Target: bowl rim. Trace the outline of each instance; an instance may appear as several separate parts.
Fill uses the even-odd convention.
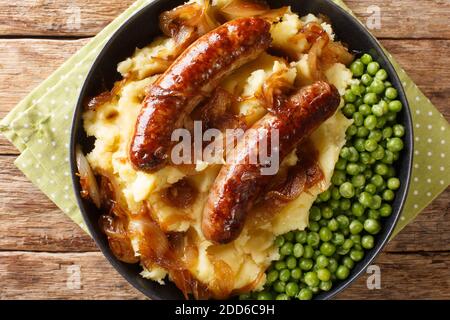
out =
[[[397,211],[392,213],[394,221],[388,225],[383,226],[386,235],[383,239],[379,239],[369,259],[363,258],[367,261],[357,263],[358,271],[339,283],[328,292],[321,293],[314,298],[318,300],[326,300],[332,298],[341,292],[361,276],[364,271],[373,263],[388,242],[403,210],[410,186],[412,172],[414,141],[414,132],[412,126],[412,119],[410,107],[405,92],[404,88],[395,69],[383,48],[376,38],[364,26],[358,19],[332,0],[323,0],[327,5],[331,6],[347,19],[352,20],[358,28],[357,33],[363,33],[372,42],[378,55],[378,59],[383,61],[388,72],[391,82],[397,84],[396,88],[404,107],[404,123],[407,127],[407,133],[404,137],[405,141],[405,145],[410,145],[409,150],[404,150],[402,156],[406,158],[407,162],[403,170],[407,170],[405,178],[402,182],[405,186],[402,193],[395,195],[400,197],[399,201],[400,205]],[[89,231],[97,246],[109,262],[122,277],[135,288],[149,298],[153,300],[163,300],[156,292],[150,292],[138,284],[134,277],[128,272],[123,272],[119,260],[100,242],[100,237],[103,236],[98,234],[88,218],[89,214],[83,202],[78,185],[78,180],[75,151],[77,143],[78,130],[83,128],[76,123],[81,120],[80,114],[83,111],[84,101],[88,88],[88,81],[94,76],[96,68],[104,58],[109,49],[121,32],[131,23],[136,20],[148,10],[163,0],[154,0],[135,12],[120,25],[114,32],[102,48],[92,64],[80,90],[75,108],[74,108],[70,135],[69,154],[72,183],[73,190],[77,201],[77,205],[81,212],[85,223]]]

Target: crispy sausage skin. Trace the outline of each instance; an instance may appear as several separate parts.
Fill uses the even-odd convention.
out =
[[[224,244],[236,239],[242,230],[247,212],[251,209],[255,201],[273,176],[261,174],[262,163],[253,164],[249,160],[253,154],[258,153],[258,142],[250,136],[250,131],[246,131],[243,137],[238,143],[231,158],[227,158],[227,162],[221,169],[215,181],[203,212],[202,221],[202,230],[205,237],[214,242]],[[291,152],[301,141],[307,137],[324,121],[334,114],[340,102],[340,97],[336,87],[325,82],[319,81],[309,86],[301,89],[284,101],[277,112],[268,114],[253,125],[252,129],[261,130],[266,130],[268,142],[274,129],[278,129],[279,137],[279,159],[281,160]]]
[[[168,161],[171,144],[171,135],[174,129],[181,127],[184,117],[193,111],[196,105],[216,87],[222,78],[244,64],[254,59],[269,47],[271,42],[270,29],[270,23],[260,18],[240,18],[224,24],[198,39],[183,52],[174,62],[171,66],[149,89],[136,123],[134,134],[130,147],[130,160],[136,169],[151,172],[158,170]]]

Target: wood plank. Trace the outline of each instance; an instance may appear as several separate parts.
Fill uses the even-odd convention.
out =
[[[65,215],[15,167],[13,163],[14,157],[1,156],[0,161],[0,203],[0,250],[22,250],[45,251],[93,251],[98,250],[92,239]]]
[[[33,89],[49,76],[59,66],[85,44],[88,42],[88,39],[74,40],[63,40],[22,39],[20,40],[4,39],[0,41],[0,118],[2,118],[23,98]],[[1,149],[0,153],[4,153]]]
[[[13,2],[6,0],[0,0],[0,36],[47,36],[91,36],[96,34],[135,1],[133,0],[112,1],[102,0],[95,1],[81,0],[73,0],[69,2],[59,1],[31,0],[25,0],[18,2]],[[381,25],[379,29],[372,30],[377,37],[400,38],[450,38],[450,30],[448,26],[448,17],[450,13],[450,0],[429,0],[415,1],[412,5],[410,0],[400,0],[393,2],[389,0],[345,0],[347,4],[365,24],[373,12],[372,6],[377,6],[380,10]]]
[[[125,281],[108,263],[100,253],[41,253],[19,252],[0,252],[0,299],[131,299],[142,299],[146,298]],[[382,254],[377,260],[376,264],[381,268],[381,290],[368,290],[366,284],[368,274],[364,275],[336,298],[341,299],[450,299],[450,278],[448,274],[450,259],[450,253],[428,253],[424,254]]]
[[[27,179],[13,164],[14,157],[8,157],[2,156],[0,160],[0,196],[1,200],[0,209],[0,250],[64,252],[73,252],[92,251],[97,249],[92,239],[88,236],[68,218],[43,194],[34,186]],[[449,211],[450,188],[441,196],[411,224],[392,241],[384,251],[388,252],[416,251],[435,251],[450,250],[450,221],[447,216]]]
[[[374,299],[392,300],[415,299],[450,299],[450,253],[393,254],[382,253],[376,260],[375,265],[380,266],[381,276],[381,290],[369,290],[367,287],[367,281],[370,274],[364,274],[354,283],[348,288],[338,295],[336,299],[376,300]]]

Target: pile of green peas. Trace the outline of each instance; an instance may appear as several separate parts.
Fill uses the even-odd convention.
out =
[[[318,196],[309,213],[309,225],[306,230],[289,232],[276,238],[275,244],[279,249],[280,259],[272,264],[266,272],[266,283],[263,291],[240,295],[240,299],[276,300],[288,300],[292,299],[309,300],[316,294],[330,290],[335,282],[345,280],[356,264],[364,258],[365,251],[373,248],[375,244],[375,236],[382,230],[382,219],[390,216],[392,212],[391,204],[395,197],[395,192],[400,186],[400,181],[396,176],[394,164],[403,148],[404,126],[396,121],[397,114],[403,107],[396,90],[388,80],[387,72],[367,53],[352,63],[350,67],[354,80],[344,95],[345,104],[342,111],[346,117],[353,120],[353,124],[347,129],[345,146],[341,149],[340,156],[336,164],[330,188]]]

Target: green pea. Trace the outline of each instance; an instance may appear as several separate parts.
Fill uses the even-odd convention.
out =
[[[379,104],[376,104],[372,106],[371,111],[375,116],[380,117],[384,115],[384,110],[383,106]]]
[[[334,245],[339,246],[343,244],[345,240],[345,238],[343,234],[341,233],[334,233],[331,241]]]
[[[279,276],[279,280],[285,282],[289,280],[290,278],[290,270],[288,269],[284,269],[280,271]]]
[[[350,155],[350,153],[349,148],[344,146],[341,150],[340,153],[340,158],[344,159],[345,161]]]
[[[271,271],[267,274],[266,279],[267,284],[270,284],[274,282],[278,279],[279,275],[279,272],[277,270],[273,270]]]
[[[331,274],[329,270],[325,268],[321,268],[317,270],[317,277],[322,281],[329,281],[331,277]]]
[[[339,223],[339,227],[342,229],[348,228],[350,222],[348,217],[344,215],[340,215],[336,217],[337,222]]]
[[[367,73],[373,76],[376,75],[376,74],[380,68],[380,66],[378,62],[372,61],[374,62],[370,62],[367,66]]]
[[[361,244],[363,248],[368,250],[373,248],[374,247],[374,243],[375,241],[373,236],[371,235],[364,235],[361,240]]]
[[[310,210],[310,212],[309,216],[310,220],[315,221],[319,221],[321,218],[321,213],[320,208],[316,206],[312,206]]]
[[[381,69],[379,70],[378,70],[375,76],[375,78],[380,80],[385,81],[388,77],[388,75],[386,71],[387,70]]]
[[[297,231],[295,234],[295,238],[296,242],[302,244],[306,243],[307,238],[307,234],[306,231]]]
[[[371,208],[368,212],[368,218],[375,219],[379,219],[380,215],[379,211],[372,209]]]
[[[312,247],[317,247],[320,241],[320,237],[318,233],[316,232],[310,232],[307,237],[307,243]]]
[[[357,112],[356,111],[356,108],[354,104],[349,104],[351,103],[347,104],[342,108],[342,112],[343,112],[345,116],[350,117],[348,118],[352,117],[353,113]]]
[[[371,82],[372,84],[373,78],[368,74],[363,74],[361,78],[362,85],[363,84],[367,86],[370,86]]]
[[[380,94],[384,92],[385,90],[384,84],[383,81],[379,80],[380,79],[375,78],[371,84],[369,88],[370,92],[377,93],[375,94]]]
[[[372,152],[371,153],[371,157],[376,160],[382,160],[384,158],[385,154],[385,152],[382,146],[380,145],[378,145],[376,149]]]
[[[314,250],[312,246],[308,245],[304,246],[304,252],[303,257],[306,258],[312,258],[314,253]]]
[[[381,230],[381,226],[378,220],[372,219],[366,219],[364,223],[364,230],[371,234],[377,234]]]
[[[284,261],[280,260],[278,261],[276,261],[274,266],[276,270],[280,271],[286,268],[286,263]]]
[[[355,107],[358,107],[363,104],[363,100],[362,96],[357,96],[357,100],[354,103]],[[360,90],[361,94],[364,94],[365,92],[365,87],[361,85],[360,88],[361,88]]]
[[[339,194],[339,189],[337,187],[333,186],[331,189],[331,195],[332,199],[339,200],[341,197],[340,192]]]
[[[370,132],[368,138],[373,140],[377,142],[377,143],[381,141],[382,141],[383,137],[382,132],[379,130],[373,130],[371,131]]]
[[[374,169],[376,174],[383,176],[387,175],[389,169],[387,165],[383,163],[379,163],[375,165],[375,169]]]
[[[355,191],[353,185],[349,182],[345,182],[340,186],[339,191],[342,197],[347,198],[351,198],[355,195]]]
[[[361,138],[357,138],[359,139],[356,139],[354,143],[354,147],[355,147],[357,151],[361,152],[365,151],[365,139]],[[359,127],[362,128],[366,128],[364,127]]]
[[[365,207],[369,207],[371,205],[373,197],[372,196],[372,195],[365,191],[361,193],[358,198],[359,203]]]
[[[364,207],[361,203],[357,202],[354,202],[352,205],[351,211],[353,215],[357,217],[361,217],[364,213]]]
[[[299,264],[300,269],[304,271],[306,271],[310,270],[313,266],[313,261],[311,259],[307,258],[301,258]]]
[[[319,195],[320,200],[324,202],[328,201],[329,200],[331,195],[329,190],[327,190],[323,192]]]
[[[276,300],[289,300],[289,298],[287,294],[281,293],[282,294],[277,295],[275,299]]]
[[[389,111],[387,115],[386,113],[386,120],[391,123],[395,122],[396,120],[396,113],[391,111]]]
[[[321,211],[322,213],[322,215],[324,219],[328,219],[332,218],[334,213],[333,214],[333,210],[329,207],[327,206],[323,206]]]
[[[359,126],[363,125],[364,119],[363,115],[359,112],[358,111],[354,113],[352,117],[354,121],[354,125]]]
[[[369,207],[372,209],[379,209],[381,207],[382,199],[379,195],[375,195],[372,197],[372,201]]]
[[[394,200],[395,195],[393,191],[388,189],[389,190],[385,190],[382,195],[383,200],[387,201],[389,202]]]
[[[336,273],[336,277],[341,280],[345,280],[349,275],[350,271],[349,268],[344,265],[341,265],[337,268]]]
[[[397,124],[393,126],[393,133],[395,137],[403,137],[405,133],[405,129],[403,125],[399,124]]]
[[[376,187],[380,187],[384,182],[384,181],[381,175],[377,174],[375,175],[370,179],[371,183],[375,185]]]
[[[326,242],[331,240],[333,235],[331,231],[326,227],[322,227],[319,232],[320,240]]]
[[[299,300],[311,300],[313,296],[313,293],[311,289],[307,288],[302,288],[304,289],[301,289],[297,297],[298,297]]]
[[[349,255],[352,260],[356,262],[358,262],[362,260],[364,256],[364,251],[360,250],[352,249]]]
[[[348,268],[348,269],[352,269],[354,266],[354,261],[349,257],[347,256],[342,259],[342,264]]]
[[[355,77],[359,77],[363,75],[364,73],[365,66],[360,60],[356,60],[350,65],[350,69],[353,74]]]
[[[376,193],[376,186],[374,184],[370,183],[366,185],[364,189],[367,192],[373,195],[374,194]]]
[[[399,100],[395,100],[390,102],[389,101],[388,108],[389,106],[389,111],[393,112],[394,114],[400,112],[402,109],[402,104]]]
[[[338,186],[345,182],[346,178],[346,174],[343,171],[337,170],[336,169],[333,175],[331,180],[333,184]]]
[[[312,271],[305,273],[304,278],[305,283],[310,287],[317,287],[319,284],[319,279],[316,272]]]
[[[340,201],[335,199],[331,199],[329,202],[329,205],[331,209],[331,213],[333,214],[333,210],[335,210],[339,209],[340,203]],[[329,217],[331,217],[330,215]]]
[[[275,245],[278,247],[281,247],[285,242],[285,238],[281,235],[277,237],[276,237],[275,241]]]
[[[349,163],[346,168],[346,172],[350,175],[355,175],[359,174],[361,170],[359,165],[355,163]],[[342,196],[342,193],[341,194]]]
[[[349,147],[350,155],[348,159],[348,161],[353,162],[357,162],[359,159],[359,154],[355,147]]]
[[[323,255],[319,255],[316,259],[316,265],[320,268],[324,268],[328,266],[329,262],[328,258],[327,257]]]
[[[350,209],[351,205],[351,201],[348,199],[345,198],[343,199],[339,202],[339,209],[343,211],[346,211]]]
[[[281,246],[280,253],[283,255],[291,255],[292,253],[293,248],[293,244],[290,242],[285,243],[282,247]]]
[[[279,293],[283,293],[285,292],[285,288],[286,286],[285,282],[281,281],[276,281],[273,286],[274,291]]]
[[[325,292],[331,290],[332,286],[332,281],[321,281],[319,285],[320,290],[325,291]]]
[[[364,116],[370,115],[372,112],[372,111],[371,107],[366,104],[363,104],[358,107],[358,111]]]
[[[386,145],[387,149],[393,152],[398,152],[402,150],[404,146],[403,143],[403,142],[400,138],[396,137],[395,137],[388,140]]]
[[[372,92],[370,92],[365,94],[363,99],[364,103],[371,106],[377,104],[379,100],[379,98],[376,93]]]
[[[353,220],[350,224],[349,229],[351,234],[358,234],[362,231],[364,227],[362,223],[357,220]]]
[[[244,293],[239,295],[239,300],[250,300],[252,297],[250,293]]]
[[[299,291],[299,287],[297,283],[293,282],[290,282],[286,284],[286,288],[285,289],[286,293],[289,297],[293,297],[298,294]]]
[[[352,136],[356,134],[357,132],[357,126],[353,124],[349,126],[346,132],[346,133],[348,136]],[[354,116],[351,117],[354,119]]]
[[[377,149],[378,145],[376,141],[372,139],[367,139],[364,144],[365,148],[366,151],[371,152],[375,151]]]
[[[291,271],[291,278],[295,280],[299,280],[301,278],[302,274],[302,270],[300,268],[296,268],[292,270]]]
[[[286,264],[289,270],[290,269],[294,269],[297,265],[297,259],[293,256],[291,256],[286,259]]]
[[[398,178],[392,177],[394,178],[389,178],[387,182],[387,187],[391,190],[395,190],[399,189],[400,185],[400,180]]]
[[[393,133],[393,129],[391,127],[387,127],[383,129],[382,134],[384,139],[390,138],[391,137]]]
[[[397,98],[398,94],[398,93],[396,89],[392,87],[390,87],[385,90],[385,97],[388,99],[393,100]]]
[[[302,244],[301,243],[297,243],[294,245],[293,252],[294,257],[299,258],[303,256],[304,252],[304,248]]]
[[[390,216],[392,212],[392,208],[391,205],[384,203],[380,208],[380,216],[383,217],[388,217]]]
[[[346,103],[350,103],[355,102],[357,98],[355,94],[350,90],[347,90],[344,95],[344,100]]]
[[[324,255],[328,257],[332,256],[335,252],[336,251],[336,247],[331,243],[327,242],[325,242],[321,244],[320,248],[320,252]]]
[[[360,61],[366,65],[367,65],[373,61],[373,59],[371,55],[366,53],[361,56]]]
[[[365,91],[365,87],[358,84],[352,84],[350,88],[350,90],[355,96],[360,97]],[[355,99],[355,103],[356,105],[356,101]]]
[[[311,223],[310,221],[309,228],[310,230],[314,232],[318,232],[320,228],[320,224],[319,226],[318,222],[312,221]]]
[[[376,128],[380,129],[384,128],[384,127],[386,124],[386,116],[384,115],[380,117],[378,117],[377,122]]]
[[[285,235],[284,233],[284,236],[286,240],[287,241],[292,242],[294,239],[294,234],[291,230],[289,233],[288,231]]]
[[[370,154],[364,151],[364,152],[361,153],[360,158],[361,162],[366,165],[371,164],[373,161],[373,159],[372,159]],[[365,140],[364,142],[364,144],[363,146],[365,151]]]
[[[346,250],[350,250],[353,246],[354,244],[353,240],[349,239],[346,239],[342,245],[342,248]]]
[[[370,115],[366,117],[364,121],[364,125],[367,129],[371,130],[375,129],[377,123],[377,119],[376,116],[372,115]]]
[[[273,297],[271,293],[266,291],[263,291],[259,292],[257,296],[257,300],[273,300]]]
[[[358,129],[356,135],[358,138],[362,138],[366,137],[370,134],[370,130],[366,127],[364,126],[360,126],[362,127],[358,127]],[[355,148],[359,151],[357,147],[355,145]],[[364,151],[363,149],[362,151]]]

